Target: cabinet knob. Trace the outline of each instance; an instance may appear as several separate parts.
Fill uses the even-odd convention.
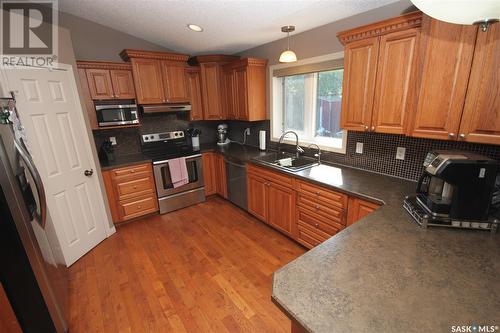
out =
[[[450,133],[447,135],[451,138],[455,137],[455,134],[454,133]]]
[[[137,208],[140,209],[143,207],[140,205],[138,205]]]
[[[316,210],[319,210],[321,208],[319,207],[321,206],[317,205],[315,206]]]
[[[319,226],[318,222],[317,224],[316,222],[315,227],[318,228]]]
[[[370,128],[367,126],[364,127],[365,131],[366,131]]]
[[[129,172],[131,173],[135,173],[135,170],[133,169]]]
[[[137,189],[137,186],[133,186],[133,189]]]
[[[117,94],[116,93],[114,97],[117,98],[120,96]]]
[[[321,192],[317,191],[314,193],[318,196],[321,194],[319,193]]]
[[[372,126],[371,129],[371,131],[375,131],[375,126]]]
[[[462,139],[464,139],[466,136],[466,134],[462,133],[458,135],[460,136],[459,137]]]

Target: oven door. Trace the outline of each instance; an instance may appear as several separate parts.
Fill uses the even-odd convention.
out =
[[[171,180],[168,162],[168,160],[158,161],[153,163],[153,168],[157,192],[159,198],[182,192],[202,187],[204,186],[203,172],[202,159],[201,154],[198,154],[186,157],[186,164],[188,173],[189,181],[188,183],[175,189]]]
[[[96,109],[98,124],[101,127],[113,126],[139,124],[137,106],[135,105],[97,105]]]

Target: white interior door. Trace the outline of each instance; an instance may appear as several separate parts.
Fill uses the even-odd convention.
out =
[[[70,66],[62,65],[59,70],[50,70],[42,68],[16,69],[3,69],[7,89],[15,93],[17,110],[22,124],[26,132],[28,148],[43,181],[46,193],[48,210],[53,221],[66,264],[69,266],[103,240],[106,236],[105,226],[108,224],[104,201],[96,173],[96,167],[86,129],[73,71]],[[91,170],[95,173],[89,176],[83,173],[87,170]]]

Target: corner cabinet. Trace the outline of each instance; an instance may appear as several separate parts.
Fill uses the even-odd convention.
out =
[[[156,104],[165,103],[188,102],[189,100],[185,69],[187,65],[188,56],[182,54],[125,49],[119,54],[124,61],[131,61],[133,77],[137,93],[137,100],[138,104]]]
[[[203,120],[203,105],[201,89],[201,72],[199,66],[190,66],[185,70],[186,80],[189,101],[191,102],[190,121]]]
[[[384,133],[405,134],[408,120],[414,109],[414,92],[420,29],[422,13],[416,12],[344,32],[338,34],[340,41],[345,45],[343,90],[341,124],[343,129],[359,131],[374,131]]]

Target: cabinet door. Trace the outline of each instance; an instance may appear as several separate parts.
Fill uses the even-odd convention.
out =
[[[274,227],[291,236],[292,236],[293,225],[295,222],[295,190],[281,186],[272,182],[267,182],[268,198],[268,223]]]
[[[118,99],[135,99],[136,96],[133,81],[132,72],[128,70],[110,70],[112,85],[113,85],[114,97]]]
[[[348,208],[347,225],[348,226],[356,222],[374,211],[380,207],[380,205],[357,198],[352,198],[352,196],[349,200]]]
[[[232,68],[222,70],[223,92],[223,97],[224,95],[223,101],[224,113],[227,119],[237,119],[237,115],[235,97],[235,92],[234,71]]]
[[[500,24],[492,24],[486,32],[479,31],[477,37],[471,72],[460,129],[460,139],[467,141],[500,145]]]
[[[87,113],[89,123],[91,129],[99,129],[97,118],[95,107],[91,97],[89,88],[85,69],[82,68],[78,68],[78,74],[81,91],[80,89],[80,96],[83,101],[84,107]]]
[[[131,60],[133,68],[133,75],[137,97],[137,102],[140,104],[157,104],[165,102],[161,74],[160,63],[158,60],[150,59],[134,58]]]
[[[371,125],[377,63],[379,44],[378,37],[374,37],[350,43],[345,47],[344,60],[344,67],[343,90],[342,104],[341,123],[343,129],[362,131],[368,130]]]
[[[87,69],[86,72],[87,79],[91,97],[94,100],[98,100],[113,99],[114,97],[111,79],[110,72],[109,70],[101,69]]]
[[[224,118],[223,113],[221,95],[221,74],[220,65],[216,63],[204,63],[201,65],[202,83],[202,92],[204,107],[204,120],[219,120]]]
[[[203,109],[201,87],[201,83],[200,72],[199,68],[195,69],[191,69],[186,70],[186,74],[187,86],[189,98],[191,104],[190,119],[194,121],[195,120],[203,120]]]
[[[234,81],[235,93],[234,93],[236,112],[236,119],[241,120],[249,120],[248,109],[248,102],[247,98],[248,94],[247,77],[247,71],[245,66],[241,68],[236,68],[234,72]]]
[[[409,116],[412,115],[415,105],[415,75],[417,50],[419,33],[419,29],[409,29],[407,30],[391,33],[380,37],[380,42],[376,81],[376,86],[371,130],[384,133],[401,134],[405,133]]]
[[[247,174],[247,181],[248,211],[262,221],[267,222],[268,216],[268,208],[267,187],[267,181],[262,178],[256,176],[252,174]]]
[[[181,102],[185,102],[189,101],[188,92],[186,81],[185,72],[185,63],[176,61],[162,61],[161,64],[163,81],[164,93],[166,102],[171,103]]]
[[[203,170],[205,189],[205,195],[207,196],[212,195],[217,193],[216,177],[216,173],[214,153],[204,153],[202,156]]]
[[[422,23],[420,53],[421,62],[419,70],[421,74],[417,106],[413,122],[409,132],[410,136],[440,139],[456,139],[462,113],[470,70],[477,31],[477,27],[453,24],[432,19],[424,14]]]

